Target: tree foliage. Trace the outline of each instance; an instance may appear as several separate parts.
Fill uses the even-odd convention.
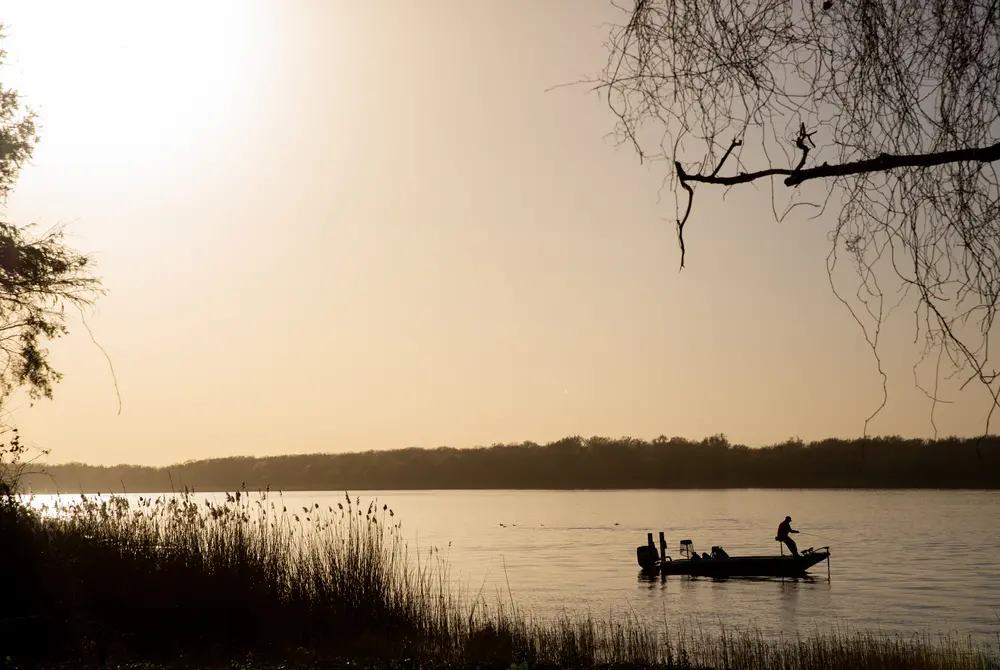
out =
[[[848,440],[830,439],[808,443],[797,440],[760,448],[732,444],[722,435],[696,441],[661,436],[651,441],[640,439],[572,436],[543,445],[528,442],[471,449],[450,448],[382,450],[359,453],[307,454],[258,458],[236,457],[192,461],[167,467],[135,466],[93,466],[76,463],[49,466],[45,477],[29,474],[25,483],[36,493],[110,492],[125,489],[130,493],[172,491],[185,486],[201,491],[223,491],[241,488],[297,490],[510,489],[729,488],[786,488],[791,484],[805,488],[961,488],[1000,489],[1000,438],[923,440],[895,437]]]
[[[677,194],[677,227],[684,267],[684,225],[697,219],[698,187],[724,189],[752,183],[769,183],[779,219],[810,206],[817,217],[831,211],[830,279],[840,258],[848,259],[859,279],[855,301],[847,303],[877,355],[879,329],[895,307],[908,299],[916,311],[917,335],[925,342],[923,361],[933,352],[968,378],[983,383],[998,405],[997,375],[989,362],[989,339],[1000,297],[1000,14],[997,0],[636,0],[610,35],[608,64],[596,81],[616,116],[618,134],[645,158],[667,160],[670,167],[668,180]]]
[[[101,291],[99,281],[90,274],[91,259],[64,244],[62,230],[57,228],[35,236],[32,226],[20,226],[0,220],[0,407],[15,391],[25,390],[31,399],[52,398],[53,385],[59,381],[61,375],[50,363],[46,343],[67,333],[66,307],[89,305]],[[38,139],[35,114],[23,108],[18,92],[0,85],[0,205],[5,204],[21,169],[29,161]],[[16,437],[0,445],[0,483],[23,462],[24,448]],[[0,50],[0,66],[5,54]]]

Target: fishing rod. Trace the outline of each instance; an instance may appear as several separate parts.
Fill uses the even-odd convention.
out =
[[[813,533],[804,531],[799,531],[799,534],[807,535],[813,537],[826,541],[829,541],[831,538]]]

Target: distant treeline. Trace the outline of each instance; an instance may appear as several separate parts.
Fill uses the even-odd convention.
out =
[[[258,458],[237,457],[192,461],[168,467],[122,465],[107,467],[74,463],[48,466],[45,473],[26,476],[24,483],[36,493],[121,492],[161,492],[189,488],[199,491],[231,491],[239,488],[283,490],[512,489],[735,488],[959,488],[1000,489],[1000,438],[919,440],[888,437],[849,440],[829,439],[808,444],[796,440],[759,449],[730,444],[723,435],[699,441],[661,437],[653,440],[570,437],[544,445],[528,443],[465,449],[443,447],[431,449],[414,448],[356,453],[295,455]]]

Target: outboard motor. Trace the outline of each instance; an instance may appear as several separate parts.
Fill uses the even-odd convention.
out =
[[[658,558],[656,548],[647,544],[636,547],[637,560],[643,571],[651,571],[655,570]]]
[[[644,571],[651,571],[655,569],[656,564],[660,557],[658,556],[657,551],[653,542],[653,533],[647,533],[647,544],[644,546],[640,546],[636,548],[638,562]]]

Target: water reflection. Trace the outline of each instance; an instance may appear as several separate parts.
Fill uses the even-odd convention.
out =
[[[793,627],[796,620],[797,620],[798,608],[802,586],[797,580],[780,583],[779,602],[778,612],[779,624],[782,629],[789,629]]]
[[[663,584],[669,579],[680,581],[724,583],[729,582],[742,583],[751,582],[783,583],[798,583],[811,584],[829,582],[826,577],[821,578],[811,575],[791,577],[745,576],[730,576],[724,577],[654,574],[639,570],[637,578],[640,583],[645,583],[652,587],[658,584]]]

